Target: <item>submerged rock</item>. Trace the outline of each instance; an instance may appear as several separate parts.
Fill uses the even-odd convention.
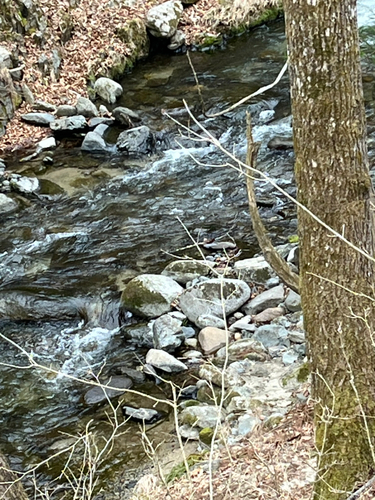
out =
[[[126,390],[131,388],[133,384],[130,378],[124,377],[120,377],[114,376],[104,384],[118,389],[119,390],[99,387],[94,387],[88,390],[84,396],[84,402],[88,405],[92,405],[104,402],[117,396],[118,396]]]
[[[169,277],[150,274],[144,274],[132,279],[126,286],[121,295],[121,302],[124,307],[131,312],[140,316],[152,318],[160,316],[170,311],[172,302],[183,292],[183,288],[176,282]]]

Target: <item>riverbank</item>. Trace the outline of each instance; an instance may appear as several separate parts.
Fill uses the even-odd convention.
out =
[[[75,104],[78,96],[89,97],[90,82],[101,76],[117,78],[150,52],[150,44],[146,29],[146,13],[154,6],[164,3],[160,0],[128,0],[124,2],[111,1],[105,3],[101,0],[82,0],[67,7],[64,0],[38,0],[35,4],[39,6],[44,19],[39,21],[44,31],[30,29],[28,33],[2,41],[1,45],[12,53],[22,69],[22,81],[17,84],[22,90],[24,100],[7,126],[6,133],[0,140],[0,153],[8,154],[15,150],[30,147],[50,133],[49,128],[37,129],[21,122],[20,116],[32,110],[34,101],[44,101],[54,105]],[[221,44],[223,33],[244,31],[248,27],[276,17],[280,9],[280,2],[276,0],[249,0],[235,3],[229,7],[218,0],[200,0],[196,3],[186,2],[178,27],[185,38],[185,48]]]

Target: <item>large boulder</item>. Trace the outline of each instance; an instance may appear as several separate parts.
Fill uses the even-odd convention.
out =
[[[221,318],[238,310],[250,297],[250,288],[244,281],[231,279],[223,279],[213,278],[205,281],[192,288],[187,290],[180,296],[179,303],[182,311],[188,318],[192,322],[201,328],[208,326],[206,321],[202,319],[211,316]]]
[[[202,276],[207,276],[211,271],[214,263],[208,261],[186,260],[176,260],[167,265],[162,274],[170,277],[176,281],[182,284],[186,284],[186,283]]]
[[[132,279],[126,286],[121,295],[121,302],[124,307],[131,312],[139,316],[152,318],[160,316],[170,311],[172,302],[183,292],[183,288],[171,278],[164,276],[148,274],[144,274]]]
[[[146,16],[146,25],[152,35],[159,38],[171,38],[175,33],[183,11],[183,6],[179,0],[171,0],[154,7],[149,10]]]
[[[129,156],[134,156],[151,153],[153,150],[155,141],[154,136],[151,131],[147,126],[142,126],[130,129],[123,132],[119,135],[117,141],[116,146],[118,150],[126,152]]]
[[[113,104],[116,102],[117,98],[121,96],[123,92],[123,88],[120,84],[109,78],[104,77],[100,77],[94,84],[94,89],[97,95],[107,102]]]

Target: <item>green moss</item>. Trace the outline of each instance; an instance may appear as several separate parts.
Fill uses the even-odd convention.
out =
[[[288,239],[289,243],[293,244],[294,243],[298,243],[299,241],[299,236],[297,235],[292,235],[288,237]]]
[[[214,435],[214,431],[212,428],[208,427],[204,428],[199,432],[199,437],[202,442],[208,446],[212,446],[211,445]]]
[[[208,48],[212,47],[212,48],[221,46],[223,43],[223,36],[221,35],[206,35],[200,45],[200,48],[205,49],[203,48]]]
[[[250,23],[250,27],[254,27],[258,26],[267,22],[270,22],[276,20],[282,11],[282,8],[278,7],[274,7],[274,8],[267,9],[260,14],[259,17]]]
[[[184,462],[182,462],[174,466],[166,478],[167,483],[169,483],[176,479],[178,479],[183,476],[186,472],[186,468]],[[191,454],[187,459],[187,463],[189,468],[200,462],[205,461],[206,450],[199,454]]]
[[[220,401],[222,396],[222,392],[220,388],[218,387],[213,386],[212,388],[206,385],[204,385],[198,390],[197,397],[198,401],[212,405],[215,405],[215,403]]]
[[[299,367],[297,371],[296,378],[298,382],[303,383],[307,381],[310,373],[309,364],[306,362]]]

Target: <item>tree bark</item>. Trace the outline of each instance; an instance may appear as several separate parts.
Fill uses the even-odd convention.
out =
[[[0,453],[0,498],[6,500],[28,500],[26,493],[20,481],[17,480],[16,474],[9,469],[9,465],[4,455]]]
[[[375,254],[374,223],[371,208],[373,192],[368,170],[368,161],[365,137],[365,115],[362,91],[358,35],[355,0],[284,0],[289,58],[295,152],[296,157],[295,170],[299,201],[325,223],[371,256],[367,258],[319,224],[303,209],[298,210],[300,246],[300,286],[312,375],[312,395],[315,401],[316,443],[319,457],[314,499],[335,500],[344,499],[362,483],[367,481],[375,467],[374,439],[375,435],[375,357],[373,333],[375,329],[374,284],[374,263],[371,257]]]

